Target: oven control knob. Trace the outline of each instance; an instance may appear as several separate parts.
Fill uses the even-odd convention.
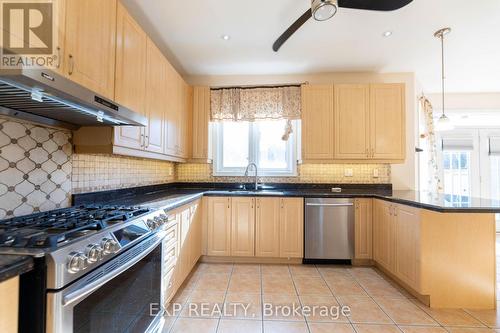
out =
[[[156,224],[157,227],[161,226],[163,223],[163,221],[160,216],[158,216],[154,218],[154,220]]]
[[[84,253],[80,252],[71,252],[68,257],[68,259],[67,268],[70,273],[76,273],[86,269],[88,266],[87,256]]]
[[[162,214],[160,216],[161,221],[162,219],[162,224],[166,224],[168,222],[168,218],[167,215],[163,214]]]
[[[104,238],[101,243],[101,246],[103,250],[103,254],[106,255],[112,254],[118,252],[118,251],[120,248],[119,244],[115,240],[108,238]]]
[[[95,244],[91,244],[87,246],[86,255],[87,255],[87,259],[89,263],[93,263],[98,261],[102,259],[103,254],[103,250],[99,245]]]
[[[147,225],[151,230],[156,228],[157,227],[156,222],[152,219],[148,219],[146,223],[147,223]]]

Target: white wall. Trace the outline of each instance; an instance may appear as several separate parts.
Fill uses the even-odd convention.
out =
[[[241,86],[283,84],[293,84],[309,82],[311,84],[320,84],[361,83],[406,83],[406,103],[407,117],[406,115],[407,136],[406,140],[407,146],[407,158],[404,164],[397,164],[392,166],[392,181],[394,189],[415,189],[418,183],[417,178],[417,161],[415,157],[415,143],[416,143],[418,123],[417,119],[417,86],[414,73],[387,73],[348,72],[344,73],[325,73],[290,75],[240,75],[218,76],[196,76],[186,77],[186,79],[191,85],[218,87],[229,86]]]

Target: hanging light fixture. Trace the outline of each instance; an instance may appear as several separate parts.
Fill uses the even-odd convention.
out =
[[[444,28],[437,31],[434,35],[435,37],[440,39],[441,43],[441,51],[442,73],[442,114],[438,121],[435,128],[439,131],[443,131],[452,130],[454,126],[450,119],[446,116],[445,111],[445,69],[444,46],[444,36],[451,32],[451,28],[447,27],[449,28]]]

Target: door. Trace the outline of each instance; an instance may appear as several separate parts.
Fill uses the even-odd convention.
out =
[[[303,234],[304,227],[303,198],[280,198],[280,256],[282,258],[302,258],[303,256],[304,232]]]
[[[334,104],[334,90],[332,85],[303,85],[302,90],[302,160],[329,160],[334,158]]]
[[[355,259],[372,259],[372,199],[355,199]]]
[[[166,134],[165,147],[165,154],[173,156],[179,156],[179,138],[180,106],[180,102],[181,86],[180,77],[174,69],[168,63],[167,78],[167,86],[166,90],[167,102],[168,107],[164,115],[165,121],[165,130]]]
[[[393,244],[394,238],[393,234],[394,224],[393,212],[394,208],[392,204],[381,200],[374,200],[373,238],[374,259],[385,268],[393,272],[393,262],[394,246]]]
[[[416,290],[420,289],[419,282],[420,284],[420,218],[419,209],[402,205],[397,205],[394,210],[395,226],[395,273],[400,279]]]
[[[227,197],[209,197],[207,201],[208,206],[207,240],[207,255],[212,256],[230,256],[231,250],[231,198]]]
[[[166,98],[165,94],[166,86],[166,73],[167,69],[166,60],[162,53],[150,39],[148,39],[147,48],[146,105],[146,113],[148,120],[148,125],[146,129],[145,144],[145,149],[152,152],[163,153],[163,136],[164,130],[163,121],[166,104]]]
[[[404,96],[405,88],[405,84],[372,84],[370,87],[370,129],[371,157],[375,159],[390,159],[401,160],[405,158],[405,100]]]
[[[70,79],[110,99],[114,99],[115,61],[116,39],[116,24],[117,0],[84,0],[66,0],[66,23],[65,40],[66,50],[65,54],[66,60],[65,72]]]
[[[258,257],[267,257],[276,258],[280,256],[280,211],[281,207],[279,198],[256,198],[256,218],[255,255]]]
[[[179,144],[178,152],[179,156],[183,158],[187,158],[189,150],[188,141],[188,126],[189,122],[190,114],[192,110],[192,89],[181,77],[180,82],[181,87],[180,92],[181,92],[180,97],[179,120],[179,125],[178,138],[177,140]]]
[[[335,159],[366,159],[369,155],[369,133],[370,89],[370,85],[349,85],[343,84],[335,86]]]
[[[210,87],[194,87],[193,96],[193,102],[192,141],[192,158],[206,160],[208,159],[208,145],[210,110]]]
[[[232,211],[231,216],[231,256],[254,257],[255,215],[255,198],[241,197],[233,197],[231,201],[231,207]]]
[[[119,1],[117,13],[117,31],[115,89],[115,101],[120,104],[142,115],[145,115],[146,84],[147,35],[129,14],[123,5]],[[136,149],[143,149],[144,130],[142,127],[134,126],[121,126],[115,128],[115,145]]]
[[[191,219],[190,238],[189,242],[190,252],[190,271],[194,267],[201,255],[202,249],[202,216],[201,201],[197,200],[191,207]]]
[[[179,211],[180,219],[180,237],[179,248],[180,246],[179,255],[179,280],[183,281],[188,274],[191,268],[190,265],[191,264],[190,257],[190,250],[191,228],[191,216],[190,207],[184,207]]]

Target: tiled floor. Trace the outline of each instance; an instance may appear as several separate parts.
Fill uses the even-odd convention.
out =
[[[172,302],[180,304],[176,310],[169,308],[171,315],[166,317],[166,327],[164,332],[194,332],[198,333],[213,332],[274,332],[293,333],[297,332],[382,333],[401,332],[408,333],[437,333],[441,332],[464,333],[500,332],[500,312],[492,311],[450,310],[437,310],[428,308],[416,300],[373,268],[360,267],[282,265],[222,264],[199,264]],[[350,313],[342,313],[342,309],[349,309]],[[206,311],[202,312],[202,305],[206,306]]]

